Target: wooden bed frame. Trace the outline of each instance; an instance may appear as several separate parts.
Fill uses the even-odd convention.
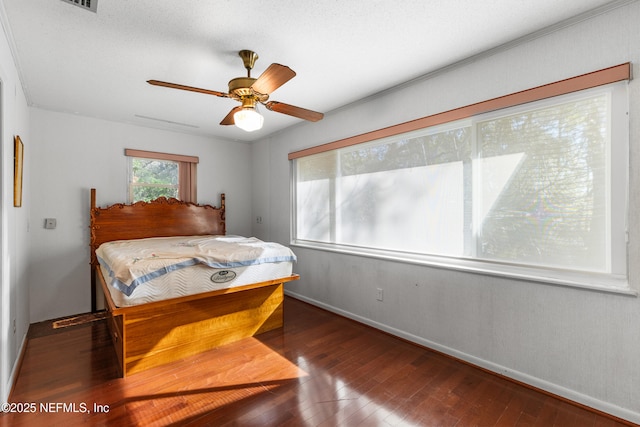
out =
[[[221,204],[219,208],[163,198],[150,202],[139,202],[132,204],[115,204],[104,208],[96,207],[96,190],[91,188],[91,208],[90,213],[92,289],[92,310],[96,311],[96,286],[99,281],[104,294],[110,332],[118,359],[121,375],[125,376],[205,351],[212,348],[281,327],[283,323],[283,288],[285,283],[300,278],[297,274],[274,280],[128,307],[117,307],[114,303],[98,264],[95,251],[102,243],[115,240],[176,236],[225,234],[225,195],[221,194]]]

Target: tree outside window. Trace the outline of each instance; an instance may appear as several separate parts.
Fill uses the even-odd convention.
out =
[[[129,158],[128,199],[130,203],[141,201],[149,202],[160,197],[175,198],[183,201],[197,203],[196,190],[196,168],[199,161],[198,157],[138,150],[126,149],[124,154]]]
[[[131,158],[131,179],[129,189],[130,192],[129,197],[132,202],[141,201],[149,202],[160,197],[175,198],[179,198],[178,192],[179,176],[179,163],[171,161],[137,158]]]

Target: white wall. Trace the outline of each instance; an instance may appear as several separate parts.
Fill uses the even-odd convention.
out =
[[[198,202],[219,205],[220,193],[226,192],[227,233],[246,235],[251,233],[251,200],[250,145],[243,143],[222,141],[201,137],[105,121],[33,108],[31,112],[31,136],[30,140],[31,162],[31,237],[32,247],[29,256],[31,323],[90,311],[89,222],[90,188],[96,188],[98,206],[126,202],[127,186],[127,162],[123,149],[129,148],[198,156]],[[44,218],[57,218],[57,229],[44,229]]]
[[[299,259],[295,268],[302,280],[287,284],[287,293],[471,362],[635,422],[640,420],[640,298],[474,274],[294,247]],[[252,146],[253,182],[262,184],[254,193],[253,203],[254,215],[261,214],[269,224],[254,225],[254,233],[281,243],[290,241],[290,190],[288,152],[347,137],[630,61],[635,75],[640,75],[640,2],[633,3],[546,34],[539,34],[515,46],[498,50],[370,99],[328,114],[322,122],[299,125]],[[632,80],[629,85],[631,118],[630,270],[631,286],[640,291],[640,218],[634,214],[640,206],[640,81]],[[384,288],[384,303],[376,300],[376,288]]]
[[[260,144],[253,144],[251,152],[252,160],[251,166],[253,179],[252,182],[252,208],[253,206],[252,217],[253,231],[252,235],[263,240],[270,240],[270,233],[269,229],[272,222],[270,218],[270,180],[266,179],[268,176],[270,152],[270,146],[268,141]],[[258,217],[262,217],[262,223],[257,222]],[[283,207],[288,208],[288,200]]]
[[[6,21],[3,8],[0,6],[0,138],[0,305],[0,401],[6,401],[15,371],[16,362],[29,325],[29,314],[27,256],[29,243],[28,228],[28,217],[30,206],[29,177],[31,152],[29,126],[29,112],[16,68],[9,47],[9,41],[6,35]],[[20,135],[25,145],[23,204],[20,208],[13,207],[13,166],[14,146],[13,140],[15,135]]]

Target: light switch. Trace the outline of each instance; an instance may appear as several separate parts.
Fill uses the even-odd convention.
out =
[[[44,227],[46,229],[54,229],[56,228],[57,222],[55,218],[45,218],[45,222]]]

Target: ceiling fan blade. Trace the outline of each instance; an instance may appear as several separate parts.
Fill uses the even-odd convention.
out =
[[[241,106],[237,106],[232,109],[225,117],[220,123],[220,125],[234,125],[235,123],[234,118],[234,114],[242,108]]]
[[[280,64],[273,63],[264,71],[252,85],[251,89],[261,94],[267,95],[271,93],[294,77],[295,77],[296,73],[288,67]]]
[[[324,114],[310,110],[275,101],[270,101],[264,104],[266,108],[272,111],[285,114],[306,120],[314,122],[321,120],[324,116]]]
[[[220,97],[229,97],[229,94],[222,92],[204,89],[188,86],[172,83],[155,80],[149,80],[146,82],[152,85],[165,87],[183,90],[201,93],[205,94],[214,95]]]

